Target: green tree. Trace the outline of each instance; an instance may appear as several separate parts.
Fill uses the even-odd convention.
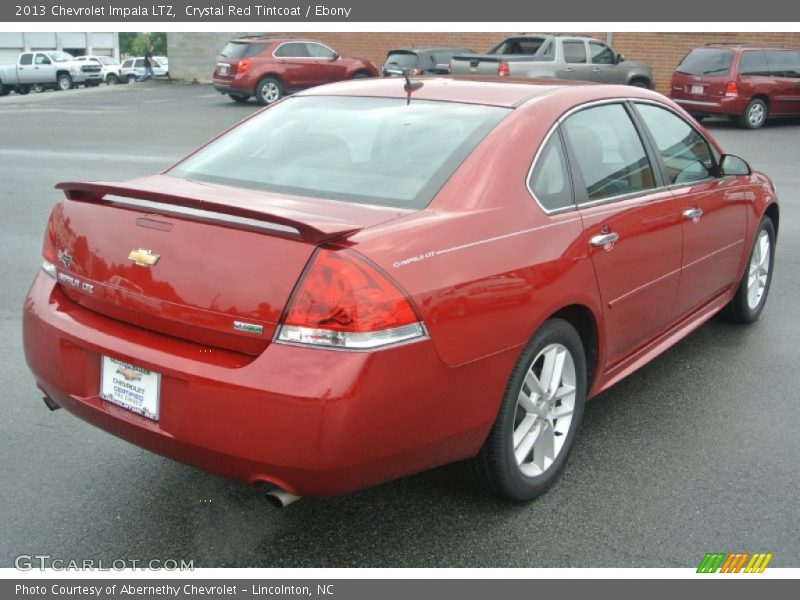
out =
[[[119,36],[120,52],[131,57],[138,57],[143,55],[150,45],[154,46],[153,54],[166,56],[167,52],[166,32],[141,32],[137,33],[129,32],[121,32]]]

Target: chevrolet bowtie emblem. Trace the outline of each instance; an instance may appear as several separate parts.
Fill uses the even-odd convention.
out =
[[[155,265],[158,262],[160,255],[152,253],[152,250],[139,248],[130,252],[128,259],[132,261],[138,266],[147,267]]]
[[[128,367],[122,368],[124,367],[119,367],[115,373],[122,375],[126,380],[131,381],[137,381],[142,379],[142,375],[138,373],[132,369]]]

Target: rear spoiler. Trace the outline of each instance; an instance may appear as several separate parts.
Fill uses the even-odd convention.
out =
[[[198,221],[221,223],[232,227],[294,237],[316,244],[351,234],[363,229],[359,225],[318,215],[313,215],[283,207],[270,207],[263,209],[238,205],[128,186],[121,184],[98,182],[61,182],[54,187],[63,190],[69,200],[111,205],[141,210],[145,212],[178,217]]]

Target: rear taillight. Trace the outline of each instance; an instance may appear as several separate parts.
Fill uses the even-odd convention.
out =
[[[733,97],[738,96],[738,87],[736,83],[732,81],[727,83],[725,91],[725,97]]]
[[[498,65],[498,76],[509,76],[510,74],[510,68],[508,63],[504,62],[500,62]]]
[[[276,341],[349,349],[371,349],[425,337],[425,329],[407,297],[378,267],[351,251],[320,249],[315,254],[290,302],[284,318],[276,334]]]
[[[246,72],[249,68],[253,62],[248,58],[246,58],[239,61],[236,69],[236,73],[242,73]]]

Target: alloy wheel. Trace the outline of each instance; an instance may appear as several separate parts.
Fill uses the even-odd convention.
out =
[[[751,126],[756,127],[761,125],[765,118],[765,110],[763,105],[759,103],[753,103],[748,112],[748,119]]]
[[[754,246],[749,265],[747,285],[747,297],[748,305],[752,311],[757,308],[761,302],[766,288],[769,274],[771,247],[769,234],[766,230],[761,230]]]
[[[262,96],[267,104],[270,104],[278,100],[280,96],[280,90],[276,83],[270,81],[265,83],[262,87]]]

